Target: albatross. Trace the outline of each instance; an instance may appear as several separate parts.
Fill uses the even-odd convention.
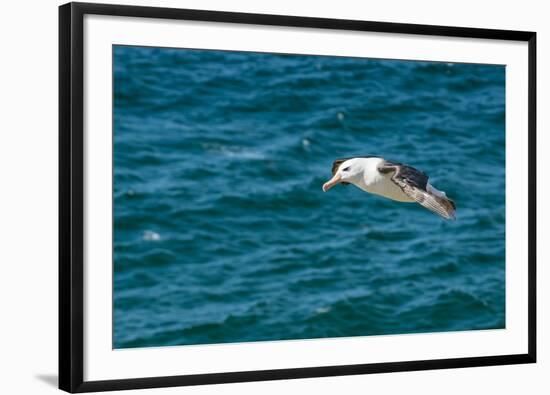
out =
[[[447,197],[445,193],[432,186],[428,181],[428,176],[423,172],[411,166],[402,163],[386,160],[380,157],[368,156],[338,159],[333,162],[332,169],[332,178],[323,185],[323,192],[327,191],[337,184],[352,184],[364,191],[384,197],[399,202],[415,202],[446,219],[455,219],[455,203]]]

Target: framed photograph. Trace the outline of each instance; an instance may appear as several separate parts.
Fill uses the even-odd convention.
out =
[[[527,363],[536,361],[535,239],[536,34],[532,32],[99,4],[69,3],[59,8],[59,196],[59,387],[65,391],[82,392]]]

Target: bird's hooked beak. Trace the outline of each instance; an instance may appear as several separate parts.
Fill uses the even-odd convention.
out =
[[[337,184],[341,182],[341,175],[338,173],[337,172],[330,180],[325,183],[324,183],[322,188],[324,192],[328,191],[331,188]]]

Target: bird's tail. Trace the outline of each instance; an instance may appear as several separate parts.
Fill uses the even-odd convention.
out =
[[[446,198],[446,196],[445,192],[439,190],[434,187],[429,183],[427,183],[426,190],[430,193],[436,196]]]

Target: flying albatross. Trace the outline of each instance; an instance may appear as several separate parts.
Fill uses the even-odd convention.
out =
[[[401,202],[416,202],[446,219],[455,219],[455,211],[456,207],[453,201],[446,197],[445,193],[434,188],[428,181],[428,176],[423,172],[405,164],[389,161],[379,157],[369,156],[361,157],[338,159],[333,162],[332,171],[333,177],[323,185],[324,193],[337,184],[352,184],[367,192],[385,197],[389,199]]]

